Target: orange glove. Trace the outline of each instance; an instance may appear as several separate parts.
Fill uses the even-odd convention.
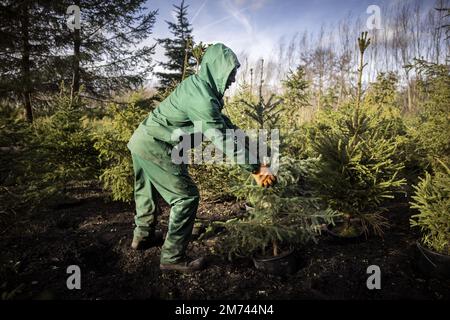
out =
[[[254,178],[258,185],[266,188],[267,187],[273,186],[276,182],[277,180],[276,176],[272,173],[268,165],[261,165],[259,169],[256,173],[252,174]]]

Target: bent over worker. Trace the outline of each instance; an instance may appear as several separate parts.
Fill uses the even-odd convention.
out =
[[[204,55],[198,74],[191,75],[180,83],[173,92],[152,111],[137,128],[128,143],[128,147],[131,152],[135,177],[135,187],[134,191],[136,207],[134,237],[131,245],[133,249],[146,249],[162,240],[162,232],[155,230],[157,209],[156,196],[157,191],[171,207],[168,230],[161,252],[160,263],[160,270],[175,270],[187,272],[199,270],[204,267],[205,260],[202,256],[195,259],[187,257],[185,252],[193,228],[199,201],[198,189],[190,177],[185,163],[177,164],[171,158],[172,149],[180,141],[173,141],[174,130],[181,129],[191,134],[197,129],[193,122],[200,123],[201,132],[216,146],[221,150],[233,137],[227,134],[227,130],[236,128],[226,116],[221,113],[224,93],[235,80],[236,72],[240,65],[238,59],[231,49],[219,43],[208,47]],[[255,164],[245,163],[240,165],[251,173],[260,186],[269,187],[277,180],[267,165],[261,164],[257,156]],[[245,159],[249,159],[249,147],[244,147],[239,150],[233,149],[231,154],[225,154],[232,157],[238,152],[244,153]]]

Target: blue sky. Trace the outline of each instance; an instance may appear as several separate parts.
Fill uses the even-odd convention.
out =
[[[186,0],[185,4],[189,5],[188,14],[194,30],[194,40],[209,43],[222,42],[238,53],[245,51],[254,59],[270,57],[279,39],[283,36],[288,40],[297,32],[319,30],[322,24],[330,26],[335,25],[351,13],[353,17],[360,17],[364,23],[369,16],[366,12],[368,5],[378,5],[383,9],[389,5],[410,0]],[[170,36],[165,20],[173,20],[173,4],[180,4],[181,0],[149,0],[146,7],[159,10],[153,36],[154,38]],[[162,48],[157,48],[156,60],[164,59]],[[421,4],[425,7],[432,6],[435,0],[423,0]]]

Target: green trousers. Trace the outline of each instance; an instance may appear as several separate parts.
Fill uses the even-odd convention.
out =
[[[155,229],[157,210],[156,196],[158,192],[162,197],[171,207],[169,220],[168,231],[161,253],[161,263],[173,263],[178,261],[184,257],[187,245],[192,232],[199,201],[199,193],[197,188],[188,173],[186,165],[176,165],[172,163],[170,158],[165,155],[160,158],[153,161],[142,158],[135,154],[132,154],[133,165],[135,177],[135,198],[136,208],[134,236],[143,238],[151,236]]]

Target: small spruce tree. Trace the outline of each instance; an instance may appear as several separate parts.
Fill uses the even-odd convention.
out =
[[[243,105],[246,109],[246,115],[247,115],[256,122],[258,129],[267,129],[274,128],[278,122],[280,118],[280,114],[281,110],[280,106],[282,102],[282,99],[277,99],[275,94],[270,95],[269,99],[265,100],[263,95],[264,71],[264,60],[261,60],[261,70],[259,90],[259,98],[257,102],[242,100],[241,101]]]
[[[414,186],[415,192],[411,204],[413,209],[418,209],[419,213],[412,215],[410,221],[412,227],[420,228],[422,235],[422,244],[439,253],[450,256],[450,170],[448,166],[438,159],[438,167],[433,175],[427,172],[425,173],[425,177],[421,179],[418,185]]]
[[[111,191],[111,196],[114,201],[120,201],[129,202],[133,199],[134,181],[134,177],[132,161],[130,153],[127,147],[127,144],[135,129],[148,113],[149,110],[146,110],[137,106],[133,96],[130,103],[124,107],[114,104],[109,105],[109,115],[103,119],[103,126],[99,128],[95,134],[95,142],[94,146],[98,151],[102,166],[100,179],[105,189]]]
[[[158,43],[165,49],[165,55],[169,60],[166,62],[160,62],[160,64],[166,71],[157,73],[157,75],[160,79],[160,89],[164,91],[165,89],[174,87],[174,83],[180,82],[186,77],[194,72],[196,63],[192,53],[193,38],[192,33],[193,30],[188,19],[188,14],[187,10],[189,6],[184,4],[184,0],[182,0],[180,6],[174,5],[176,18],[176,23],[174,22],[166,21],[173,36],[173,38],[168,38],[158,39]]]
[[[73,100],[67,92],[62,87],[60,95],[52,97],[51,104],[55,114],[35,118],[33,124],[25,125],[22,120],[12,113],[8,119],[8,123],[2,122],[1,133],[7,133],[14,128],[15,132],[12,136],[0,139],[0,143],[6,147],[3,160],[13,159],[13,164],[2,162],[5,167],[14,170],[9,173],[2,171],[2,180],[1,184],[7,194],[15,194],[13,202],[8,201],[10,208],[33,210],[41,206],[63,202],[68,195],[71,185],[85,181],[97,179],[99,171],[98,154],[93,146],[94,141],[91,132],[91,128],[83,112],[84,104],[80,99]]]
[[[285,158],[281,161],[277,185],[271,188],[265,189],[256,185],[250,176],[244,184],[239,184],[235,191],[239,198],[244,198],[254,206],[245,217],[232,219],[222,224],[228,232],[220,244],[219,251],[227,253],[229,258],[236,256],[247,256],[255,254],[271,255],[276,256],[289,247],[293,247],[305,244],[310,241],[314,241],[316,236],[321,233],[321,225],[332,223],[337,213],[323,205],[308,182],[308,178],[317,168],[317,159],[313,158],[306,160],[294,160]]]
[[[314,152],[321,157],[321,168],[314,177],[322,197],[334,209],[343,214],[345,224],[341,234],[346,235],[356,231],[354,221],[358,221],[367,235],[370,231],[381,236],[384,228],[388,226],[388,221],[383,217],[381,204],[387,199],[393,198],[393,194],[404,184],[405,180],[400,177],[400,173],[403,168],[403,163],[397,160],[398,143],[392,129],[396,122],[389,119],[384,119],[381,115],[382,109],[372,113],[362,99],[362,75],[364,67],[364,53],[370,43],[365,31],[358,40],[360,51],[360,56],[357,97],[354,105],[345,106],[334,112],[330,110],[320,112],[315,122],[315,128],[310,131],[310,139]]]

